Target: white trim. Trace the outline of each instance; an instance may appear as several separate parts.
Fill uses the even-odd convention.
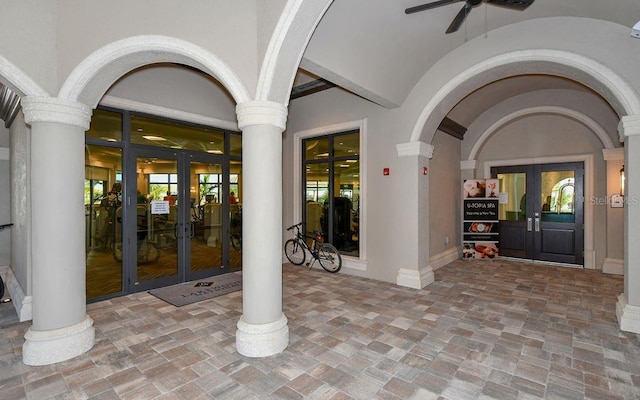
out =
[[[448,264],[461,258],[462,251],[460,247],[454,247],[437,254],[430,257],[429,263],[431,267],[434,271]]]
[[[402,268],[399,269],[396,279],[396,284],[400,286],[412,288],[417,289],[421,289],[427,286],[435,281],[433,270],[431,266],[427,266],[419,270]]]
[[[463,160],[461,161],[460,162],[460,166],[461,170],[475,170],[477,167],[477,160]]]
[[[592,59],[578,54],[565,51],[548,49],[531,49],[502,54],[487,59],[472,66],[457,74],[440,88],[430,99],[418,117],[412,132],[410,141],[419,141],[426,124],[432,114],[440,115],[434,111],[457,89],[466,83],[473,82],[473,78],[484,75],[489,75],[492,70],[512,64],[527,63],[531,65],[538,65],[538,73],[545,72],[543,67],[541,72],[539,64],[546,62],[569,67],[587,74],[610,90],[628,116],[640,114],[640,100],[630,85],[610,68]],[[502,73],[494,74],[486,78],[494,81],[504,77],[516,75],[505,68]],[[555,75],[571,78],[568,74],[559,74]]]
[[[434,146],[423,142],[410,142],[408,143],[401,143],[396,145],[396,148],[398,157],[417,156],[422,156],[431,159],[433,156]]]
[[[205,116],[177,110],[169,108],[122,98],[109,95],[105,95],[101,100],[99,104],[105,106],[153,115],[165,117],[186,122],[209,126],[228,130],[239,131],[238,125],[236,121],[229,121]]]
[[[4,78],[3,82],[18,95],[46,97],[51,96],[48,92],[42,88],[32,79],[19,68],[0,53],[0,77]]]
[[[538,106],[534,107],[524,108],[508,114],[495,121],[490,127],[486,129],[476,141],[469,153],[468,160],[475,160],[482,148],[495,132],[510,122],[524,116],[530,116],[536,114],[556,114],[566,116],[576,120],[584,125],[596,135],[603,145],[604,149],[611,149],[615,148],[613,142],[605,130],[596,122],[585,114],[579,112],[565,107],[551,106]]]
[[[300,194],[302,190],[301,183],[301,167],[302,163],[301,144],[303,139],[348,131],[358,129],[360,134],[360,150],[359,154],[360,170],[360,206],[359,239],[359,254],[358,258],[361,263],[353,263],[353,268],[361,271],[362,261],[366,260],[367,254],[367,157],[367,119],[358,120],[321,127],[293,133],[293,161],[292,165],[293,169],[293,223],[297,223],[301,221],[302,215],[302,204]],[[364,265],[366,270],[366,261]]]
[[[607,161],[614,161],[624,160],[624,150],[623,146],[618,148],[610,149],[603,149],[602,151],[604,160]]]
[[[624,275],[624,259],[617,259],[605,258],[603,264],[603,270],[602,268],[603,273],[619,275]]]
[[[238,127],[243,130],[249,126],[260,125],[277,126],[281,131],[285,131],[288,112],[288,108],[279,103],[268,101],[258,101],[253,100],[236,104],[236,112],[238,120]]]
[[[626,295],[624,293],[618,296],[618,301],[616,305],[616,314],[620,328],[623,331],[640,334],[640,307],[628,304]]]
[[[12,300],[12,303],[17,313],[20,322],[32,320],[32,296],[26,296],[22,288],[15,277],[12,268],[6,267],[4,279],[8,292]]]
[[[226,88],[237,103],[250,100],[251,96],[242,81],[228,65],[215,55],[203,48],[194,44],[178,38],[159,35],[141,35],[112,42],[93,52],[74,68],[61,87],[59,97],[75,101],[84,102],[94,108],[109,86],[124,74],[138,67],[159,62],[176,62],[192,66],[212,75]]]
[[[540,164],[574,162],[584,162],[584,262],[584,268],[589,269],[596,269],[595,258],[594,237],[595,237],[594,214],[594,206],[588,199],[593,198],[595,185],[594,180],[594,157],[592,154],[575,155],[527,158],[521,159],[484,161],[484,177],[491,177],[491,167],[517,165]]]

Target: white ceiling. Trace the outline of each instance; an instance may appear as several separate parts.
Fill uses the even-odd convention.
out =
[[[450,22],[462,7],[463,1],[408,15],[404,13],[406,8],[432,2],[428,0],[335,0],[319,24],[309,44],[301,65],[314,76],[322,77],[374,102],[390,108],[400,106],[417,82],[439,59],[472,39],[489,33],[499,27],[530,19],[559,16],[585,17],[604,20],[631,27],[640,19],[640,0],[537,0],[525,11],[516,11],[484,3],[472,9],[466,20],[457,32],[444,34]],[[508,98],[531,91],[546,89],[566,89],[583,91],[598,95],[578,83],[557,77],[538,75],[515,77],[492,83],[470,94],[451,110],[448,116],[457,122],[467,126],[486,109]],[[302,73],[295,84],[313,79]],[[383,87],[380,82],[392,83]]]

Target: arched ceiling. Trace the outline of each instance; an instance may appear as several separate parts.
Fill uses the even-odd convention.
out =
[[[341,87],[373,102],[389,108],[400,106],[420,79],[438,60],[469,41],[501,27],[522,21],[550,17],[582,17],[608,21],[631,28],[640,18],[640,2],[636,0],[617,0],[613,2],[598,0],[537,0],[525,11],[516,11],[484,3],[473,8],[458,32],[446,34],[445,31],[465,2],[459,2],[408,15],[404,13],[406,8],[431,2],[434,0],[335,0],[319,24],[304,55],[299,76],[294,83],[295,88],[319,78]],[[447,117],[464,126],[468,126],[476,118],[495,104],[527,92],[549,89],[565,89],[586,92],[598,97],[597,93],[577,82],[549,75],[522,75],[494,82],[471,93],[451,109]]]

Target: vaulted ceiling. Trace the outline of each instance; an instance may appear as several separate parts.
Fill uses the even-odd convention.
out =
[[[616,23],[631,28],[640,18],[640,0],[617,0],[613,2],[598,0],[535,0],[524,12],[485,3],[473,7],[458,31],[447,34],[446,29],[464,5],[464,1],[442,0],[443,6],[407,15],[405,9],[434,1],[426,0],[335,0],[319,24],[303,57],[300,73],[295,83],[298,94],[308,94],[301,85],[311,88],[315,79],[324,79],[316,83],[315,91],[329,88],[333,84],[390,109],[400,106],[423,75],[441,58],[474,38],[491,34],[495,29],[522,21],[550,17],[578,17],[598,19]],[[562,78],[546,75],[523,75],[494,82],[471,93],[449,111],[447,117],[463,126],[467,126],[488,108],[502,101],[528,92],[549,89],[563,89],[581,91],[597,97],[597,94],[579,83]]]

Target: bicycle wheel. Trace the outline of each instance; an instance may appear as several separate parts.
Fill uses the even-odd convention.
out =
[[[284,251],[285,249],[285,254],[287,258],[292,264],[296,265],[300,265],[304,263],[306,257],[306,253],[302,245],[298,241],[293,239],[290,239],[285,242]]]
[[[325,270],[329,272],[334,273],[338,272],[341,268],[342,260],[340,255],[338,251],[334,246],[329,243],[323,243],[319,244],[318,251],[318,255],[320,264]]]

